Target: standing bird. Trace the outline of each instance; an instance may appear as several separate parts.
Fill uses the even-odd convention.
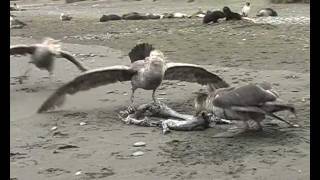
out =
[[[134,99],[134,93],[136,89],[141,88],[147,90],[153,90],[152,97],[154,102],[157,102],[155,96],[156,89],[161,85],[162,80],[177,80],[191,82],[195,82],[204,85],[209,85],[218,88],[228,87],[228,84],[218,76],[197,65],[181,63],[171,63],[166,61],[162,52],[153,48],[151,44],[145,43],[136,45],[129,53],[129,56],[131,60],[131,65],[129,66],[120,65],[103,68],[95,69],[82,74],[60,88],[47,99],[38,110],[39,113],[46,111],[62,104],[66,94],[74,94],[80,91],[84,91],[93,88],[113,83],[125,81],[131,81],[132,91],[130,100],[132,106]]]
[[[195,100],[195,104],[196,112],[198,115],[201,111],[205,111],[213,114],[213,116],[223,119],[236,120],[244,122],[245,126],[244,130],[250,129],[249,128],[248,120],[253,120],[258,126],[257,131],[262,129],[260,122],[265,119],[267,115],[289,124],[292,126],[297,126],[292,123],[281,118],[275,115],[274,113],[281,111],[287,110],[295,114],[295,109],[292,105],[283,103],[279,98],[279,94],[274,90],[272,88],[270,84],[265,82],[266,83],[255,84],[251,84],[243,86],[237,88],[233,87],[217,89],[208,88],[210,92],[206,93],[201,93]]]
[[[236,13],[231,11],[230,8],[225,6],[223,9],[223,11],[226,17],[226,21],[231,20],[240,20],[242,19],[240,14]]]
[[[51,38],[45,38],[43,42],[41,44],[25,45],[18,45],[10,46],[10,55],[23,55],[30,54],[31,56],[31,61],[28,62],[32,64],[33,64],[38,68],[47,70],[51,77],[54,66],[54,61],[55,57],[59,57],[64,58],[68,60],[77,66],[79,70],[83,71],[87,71],[87,69],[68,52],[64,51],[61,50],[61,45],[60,45],[58,40],[55,40]],[[32,69],[28,68],[24,75],[25,75]]]
[[[244,17],[248,17],[248,15],[250,11],[250,4],[251,3],[247,2],[246,3],[243,7],[241,13],[242,16]]]

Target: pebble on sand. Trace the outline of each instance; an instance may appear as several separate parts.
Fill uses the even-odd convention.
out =
[[[144,155],[144,152],[140,151],[136,151],[138,152],[135,152],[131,155],[134,156],[140,156]]]
[[[51,129],[51,131],[53,131],[57,129],[57,126],[53,126]]]
[[[82,174],[82,171],[79,171],[74,174],[77,176],[79,175]]]
[[[146,143],[141,141],[139,142],[137,142],[132,145],[135,147],[147,146],[146,145]]]
[[[84,122],[80,122],[80,126],[86,125],[88,123]]]

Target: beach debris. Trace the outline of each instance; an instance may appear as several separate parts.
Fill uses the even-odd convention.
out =
[[[53,131],[57,130],[57,126],[54,126],[49,130]]]
[[[82,171],[78,171],[74,174],[77,176],[82,174]]]
[[[141,141],[139,142],[137,142],[132,145],[135,147],[139,147],[146,146],[146,143]]]
[[[138,152],[135,152],[131,155],[134,156],[135,156],[135,157],[144,155],[144,152],[140,151],[136,151]]]
[[[63,21],[69,21],[73,18],[71,16],[67,14],[61,13],[60,16],[60,20]]]
[[[84,122],[80,122],[80,124],[78,125],[83,126],[87,124],[88,123]]]
[[[66,144],[67,145],[63,145],[57,148],[60,150],[67,149],[79,148],[79,147],[74,145]]]
[[[10,15],[10,29],[21,29],[25,26],[27,26],[27,24],[15,18],[15,16]]]
[[[10,7],[10,11],[23,11],[26,9],[21,9],[15,2],[12,7],[11,5]]]

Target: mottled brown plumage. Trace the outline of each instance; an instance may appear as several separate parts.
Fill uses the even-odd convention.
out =
[[[156,102],[155,95],[155,91],[161,84],[162,80],[177,80],[191,82],[195,82],[204,85],[209,84],[217,88],[228,87],[228,84],[218,76],[209,72],[205,69],[197,65],[180,63],[166,63],[164,56],[159,50],[154,50],[150,44],[139,44],[130,51],[129,56],[133,63],[129,66],[115,66],[93,70],[87,72],[77,77],[73,80],[57,90],[40,108],[38,112],[46,111],[60,104],[60,100],[62,100],[66,94],[73,94],[79,91],[87,90],[96,87],[122,81],[131,81],[132,88],[131,103],[133,103],[135,89],[140,88],[147,90],[153,90],[152,97],[154,102]]]
[[[274,113],[281,111],[287,110],[295,114],[295,109],[292,105],[284,103],[281,100],[280,102],[278,93],[273,90],[270,84],[266,83],[259,84],[251,84],[243,86],[236,88],[223,88],[208,92],[209,93],[201,93],[195,100],[196,114],[202,111],[206,111],[212,113],[216,116],[223,119],[236,120],[242,121],[246,122],[250,120],[254,120],[258,125],[260,130],[260,122],[265,119],[266,115],[270,116],[287,123],[293,125],[292,123],[285,120],[275,115]]]

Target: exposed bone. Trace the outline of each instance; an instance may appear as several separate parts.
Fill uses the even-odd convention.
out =
[[[227,120],[223,120],[216,118],[211,118],[210,115],[203,113],[197,116],[190,115],[184,114],[179,113],[170,108],[164,103],[153,103],[147,104],[143,104],[137,107],[130,107],[126,110],[120,112],[119,116],[121,120],[127,124],[133,124],[141,126],[153,127],[157,126],[161,126],[164,134],[172,130],[187,131],[198,130],[202,130],[212,126],[212,124],[217,124],[221,123],[226,124],[230,124],[231,122]]]

